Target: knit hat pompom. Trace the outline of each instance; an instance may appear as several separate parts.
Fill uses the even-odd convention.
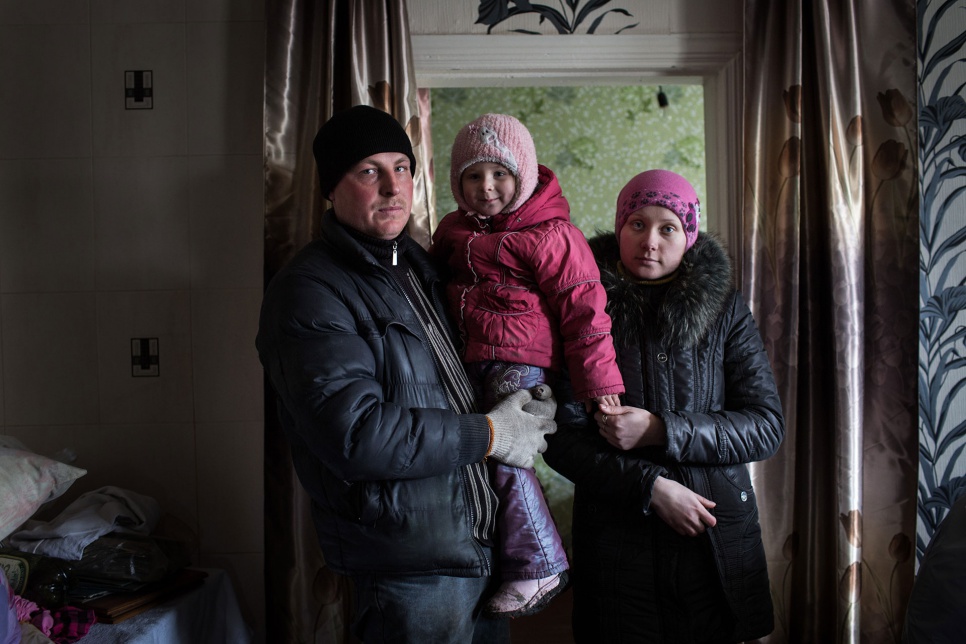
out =
[[[671,171],[655,169],[642,172],[631,179],[620,192],[617,202],[615,225],[615,233],[619,238],[620,232],[630,215],[647,205],[656,205],[666,208],[676,214],[681,221],[687,240],[686,249],[690,249],[697,239],[700,220],[700,203],[695,191],[687,179]]]
[[[415,175],[416,163],[410,139],[405,130],[393,116],[379,109],[365,105],[358,105],[333,116],[320,128],[313,142],[313,152],[316,162],[323,196],[327,198],[348,170],[357,163],[372,155],[387,152],[398,152],[409,157],[411,174]]]
[[[451,187],[456,202],[460,209],[468,212],[472,210],[462,193],[461,178],[464,171],[470,166],[479,162],[493,162],[503,166],[516,178],[516,189],[513,200],[503,212],[514,212],[536,191],[538,180],[538,171],[535,147],[531,134],[519,120],[510,115],[489,113],[483,115],[461,128],[454,141],[451,158]]]

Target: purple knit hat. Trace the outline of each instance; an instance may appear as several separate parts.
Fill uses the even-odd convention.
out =
[[[657,169],[643,172],[631,179],[621,191],[618,197],[615,224],[615,233],[619,238],[620,232],[630,215],[646,205],[656,205],[669,209],[680,218],[687,240],[686,249],[690,249],[697,239],[700,220],[700,203],[693,187],[685,178],[671,171]]]
[[[516,179],[516,190],[513,201],[503,212],[514,212],[534,193],[538,183],[538,170],[534,142],[527,128],[517,119],[509,115],[492,113],[483,115],[461,128],[454,141],[451,158],[451,188],[456,202],[460,209],[469,212],[470,208],[462,193],[461,176],[468,167],[478,162],[492,162],[505,166]]]

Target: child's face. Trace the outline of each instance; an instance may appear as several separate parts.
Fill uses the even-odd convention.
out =
[[[478,162],[466,168],[461,177],[461,188],[464,198],[472,210],[485,217],[491,217],[502,212],[512,203],[516,190],[516,179],[505,166],[491,162]]]

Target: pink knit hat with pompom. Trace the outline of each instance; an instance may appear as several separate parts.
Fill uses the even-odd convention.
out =
[[[681,221],[687,240],[686,249],[690,249],[697,239],[700,219],[700,204],[693,186],[682,176],[670,171],[657,169],[643,172],[637,175],[628,182],[621,191],[618,198],[615,225],[615,233],[619,238],[620,232],[630,215],[646,205],[657,205],[668,209],[675,213]]]
[[[535,147],[531,134],[519,120],[508,114],[483,114],[462,128],[454,140],[451,158],[451,186],[454,197],[459,208],[467,212],[471,210],[462,193],[461,176],[468,167],[479,162],[493,162],[504,166],[516,178],[516,190],[513,201],[503,212],[514,212],[534,193],[538,183],[538,171]]]

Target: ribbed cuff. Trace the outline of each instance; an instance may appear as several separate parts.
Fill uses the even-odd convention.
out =
[[[461,442],[459,458],[459,464],[463,465],[478,462],[484,459],[489,448],[491,438],[489,424],[485,414],[462,414],[459,416],[461,435]]]

